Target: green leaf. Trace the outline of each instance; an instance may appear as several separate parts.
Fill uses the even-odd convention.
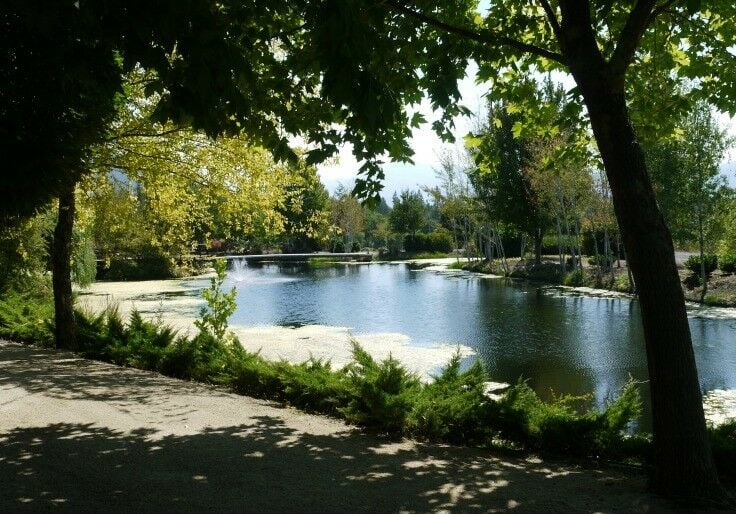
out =
[[[512,134],[515,139],[516,139],[520,138],[523,131],[523,124],[519,121],[515,121],[512,127]]]

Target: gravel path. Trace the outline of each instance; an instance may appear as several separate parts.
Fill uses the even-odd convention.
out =
[[[251,512],[421,512],[434,511],[457,512],[671,512],[671,505],[646,493],[644,476],[611,469],[589,469],[561,461],[543,461],[534,457],[494,457],[484,451],[407,441],[395,442],[368,435],[329,418],[306,414],[263,401],[227,393],[221,390],[148,373],[81,359],[71,354],[46,351],[0,341],[0,512],[51,510],[86,512],[246,511]]]

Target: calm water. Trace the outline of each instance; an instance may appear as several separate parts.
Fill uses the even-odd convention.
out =
[[[638,304],[634,300],[561,296],[552,290],[524,282],[411,270],[406,265],[345,265],[313,270],[302,266],[265,265],[231,273],[238,287],[238,308],[230,322],[247,325],[295,325],[316,324],[352,327],[355,333],[398,332],[408,335],[415,345],[431,345],[439,343],[462,344],[472,347],[488,366],[494,380],[512,382],[523,376],[545,398],[550,392],[581,393],[593,392],[598,405],[617,392],[630,376],[643,381],[648,378]],[[718,389],[736,389],[736,318],[692,317],[690,322],[703,392]]]

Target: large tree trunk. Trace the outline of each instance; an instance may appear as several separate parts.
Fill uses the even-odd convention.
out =
[[[643,153],[631,125],[623,91],[611,92],[589,87],[583,89],[593,128],[612,190],[616,215],[621,228],[628,259],[638,290],[647,351],[653,418],[655,466],[652,484],[655,490],[669,496],[704,498],[722,495],[708,442],[700,388],[682,289],[676,266],[671,235],[659,210],[647,171]]]
[[[534,240],[534,244],[535,264],[539,265],[541,264],[542,256],[543,236],[543,232],[541,228],[537,228],[535,232]]]
[[[71,272],[72,236],[75,212],[74,184],[70,184],[59,196],[58,220],[55,228],[52,253],[52,278],[55,313],[55,335],[57,348],[74,349],[76,340],[76,325],[73,307]]]
[[[638,290],[644,331],[650,383],[654,440],[654,467],[651,484],[654,490],[671,497],[724,500],[725,494],[720,485],[708,441],[701,394],[683,294],[676,266],[671,235],[659,210],[646,166],[643,152],[631,123],[625,96],[625,78],[622,71],[615,74],[600,52],[593,31],[588,2],[565,0],[560,3],[563,14],[561,48],[586,104],[595,138],[602,158],[612,193],[615,212],[621,231],[628,259]]]

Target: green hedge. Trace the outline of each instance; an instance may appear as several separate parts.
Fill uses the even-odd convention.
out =
[[[692,255],[684,263],[685,268],[696,274],[701,274],[701,259],[699,255]],[[706,275],[710,275],[718,266],[718,257],[715,255],[704,255],[705,271]]]
[[[454,243],[451,233],[445,229],[439,229],[429,233],[420,233],[405,236],[404,241],[404,249],[409,253],[425,252],[450,253],[453,249]]]
[[[718,257],[718,261],[719,267],[723,272],[728,273],[736,273],[736,254],[725,254]]]

